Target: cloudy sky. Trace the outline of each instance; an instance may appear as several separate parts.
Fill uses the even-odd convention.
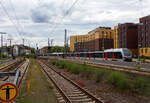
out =
[[[0,0],[0,32],[5,32],[8,34],[4,34],[4,44],[2,45],[9,45],[7,39],[13,39],[13,44],[18,44],[22,43],[22,39],[24,38],[25,40],[25,44],[30,46],[35,47],[37,42],[39,47],[42,47],[47,45],[47,40],[49,36],[50,39],[54,39],[53,45],[58,45],[62,46],[63,45],[64,37],[64,29],[67,29],[67,33],[68,37],[72,35],[76,35],[85,34],[97,27],[102,26],[109,26],[113,28],[113,27],[119,23],[131,22],[138,23],[140,17],[150,15],[150,0]]]

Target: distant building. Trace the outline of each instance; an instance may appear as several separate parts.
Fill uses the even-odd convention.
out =
[[[140,56],[150,57],[150,15],[148,16],[146,16],[139,19],[139,22],[140,20],[138,35],[139,33],[139,44],[140,52]]]
[[[127,23],[123,24],[119,24],[118,26],[118,30],[119,42],[119,48],[127,48],[131,50],[133,55],[138,55],[138,25],[133,23]]]
[[[5,56],[10,57],[12,56],[12,51],[11,47],[9,47],[3,46],[5,47],[1,47],[0,53]]]
[[[75,52],[79,52],[94,51],[100,51],[106,49],[113,48],[114,42],[113,44],[114,31],[115,30],[113,30],[109,27],[100,27],[98,28],[97,28],[89,32],[87,32],[89,33],[85,35],[71,36],[70,39],[70,51]]]
[[[114,48],[119,48],[119,39],[118,26],[115,26],[114,29]]]
[[[41,48],[39,51],[40,54],[43,54],[48,53],[48,46],[44,46],[46,47]]]
[[[13,48],[13,56],[16,56],[27,55],[31,54],[31,48],[27,46],[21,45],[14,45]]]

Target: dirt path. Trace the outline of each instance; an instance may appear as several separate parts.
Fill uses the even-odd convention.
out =
[[[26,74],[26,79],[23,81],[19,90],[19,96],[16,101],[18,103],[58,103],[57,100],[57,99],[53,91],[52,85],[51,87],[50,84],[47,80],[45,76],[43,74],[39,66],[35,61],[36,60],[31,60],[31,64],[28,71],[27,76]]]

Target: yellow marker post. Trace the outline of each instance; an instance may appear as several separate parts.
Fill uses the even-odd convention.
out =
[[[0,86],[0,101],[4,102],[8,102],[6,103],[14,101],[16,98],[18,94],[18,88],[16,87],[17,86],[11,83],[6,83]]]
[[[31,90],[30,89],[30,81],[28,81],[27,84],[27,91]]]

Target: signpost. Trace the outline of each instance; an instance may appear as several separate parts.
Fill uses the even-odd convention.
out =
[[[6,83],[0,86],[0,101],[4,102],[8,102],[6,103],[14,101],[18,95],[18,88],[16,87],[17,86],[11,83]]]

